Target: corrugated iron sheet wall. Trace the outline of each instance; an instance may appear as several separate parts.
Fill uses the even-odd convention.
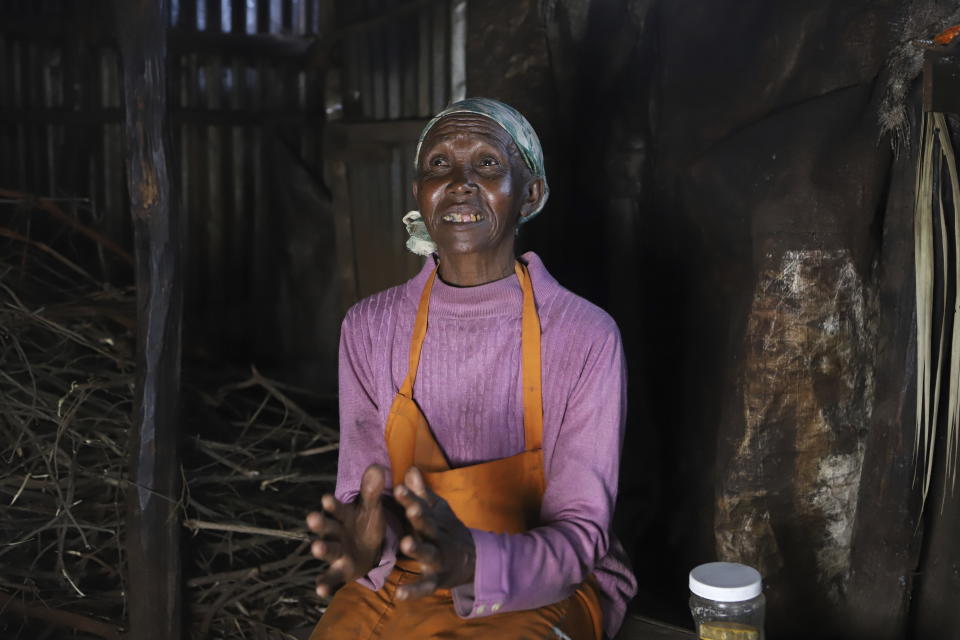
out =
[[[394,16],[373,28],[346,39],[343,46],[342,84],[347,118],[353,120],[392,120],[429,117],[445,106],[451,97],[451,4],[448,0],[414,3],[405,3],[394,0],[345,0],[338,3],[337,24],[351,24],[381,16],[392,10],[397,12]],[[409,11],[397,11],[404,4],[416,8]]]
[[[187,303],[200,317],[193,319],[209,330],[208,347],[222,339],[229,346],[244,345],[250,332],[249,323],[230,320],[250,317],[259,328],[277,327],[275,295],[278,266],[274,254],[279,250],[272,235],[277,215],[267,185],[265,146],[279,130],[295,132],[286,137],[296,141],[301,160],[319,173],[324,115],[322,72],[303,69],[302,55],[318,30],[321,13],[319,0],[234,0],[230,1],[176,0],[171,5],[171,62],[168,70],[171,84],[171,104],[183,202],[189,222],[189,246],[186,268],[191,275]],[[262,340],[256,351],[270,351],[272,340]],[[273,332],[257,331],[258,339]]]
[[[88,222],[93,221],[113,239],[127,238],[131,229],[125,212],[120,97],[116,49],[102,25],[104,2],[92,2],[80,10],[65,2],[6,2],[0,26],[0,187],[67,200],[61,204]],[[63,21],[55,18],[67,11],[75,21]]]
[[[310,175],[323,175],[323,131],[328,118],[344,124],[408,122],[427,118],[462,93],[463,0],[173,0],[169,1],[168,68],[171,135],[188,241],[186,253],[188,334],[205,336],[202,344],[212,352],[238,348],[242,357],[295,350],[311,352],[275,337],[283,331],[284,318],[305,303],[291,293],[278,293],[277,279],[290,267],[283,235],[304,224],[284,218],[313,216],[313,209],[291,213],[280,208],[276,190],[285,188],[272,159],[279,139]],[[66,208],[125,246],[131,245],[123,150],[123,114],[114,23],[109,0],[0,0],[0,188],[68,200]],[[348,216],[354,229],[351,252],[366,268],[354,267],[353,288],[340,299],[353,299],[403,279],[419,263],[403,250],[404,233],[399,219],[413,204],[410,192],[413,134],[388,137],[362,144],[348,153]],[[318,38],[330,41],[327,72],[308,64],[304,54]],[[361,232],[376,226],[380,235]]]
[[[226,341],[236,323],[225,323],[226,316],[256,310],[253,300],[270,287],[262,255],[271,249],[258,242],[271,218],[264,188],[263,144],[265,131],[294,127],[302,160],[319,170],[324,112],[321,72],[303,70],[301,56],[320,28],[321,0],[174,0],[170,3],[169,64],[171,135],[177,162],[184,218],[187,222],[187,311],[209,327],[226,327]],[[7,2],[0,26],[0,187],[55,198],[69,198],[76,214],[88,219],[121,243],[130,246],[123,150],[123,124],[118,57],[109,2]]]
[[[445,0],[402,2],[386,0],[340,1],[337,5],[337,24],[368,24],[372,27],[344,38],[337,85],[340,93],[337,100],[328,95],[328,101],[342,106],[342,121],[332,131],[333,145],[327,160],[340,166],[345,178],[332,186],[341,192],[336,200],[341,219],[348,219],[352,226],[350,246],[339,249],[350,254],[341,260],[341,269],[349,269],[347,303],[403,281],[417,271],[422,261],[405,250],[406,233],[400,220],[405,212],[416,207],[411,192],[416,137],[426,120],[453,100],[464,97],[464,42],[465,0]]]

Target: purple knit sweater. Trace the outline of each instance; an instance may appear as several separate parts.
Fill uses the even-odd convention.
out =
[[[461,616],[471,617],[544,606],[569,596],[592,571],[601,589],[605,634],[615,635],[636,585],[620,544],[610,533],[625,415],[625,369],[619,333],[614,321],[604,311],[560,286],[533,252],[520,257],[529,267],[542,328],[543,440],[546,488],[541,511],[541,526],[523,534],[503,535],[472,529],[478,560],[473,584],[453,589],[455,607]],[[520,377],[520,315],[522,295],[517,277],[513,276],[475,287],[455,288],[437,279],[431,297],[428,329],[413,394],[452,467],[509,457],[523,450],[523,412]],[[419,298],[434,261],[428,259],[419,274],[408,282],[362,300],[349,310],[342,325],[339,368],[341,440],[336,496],[343,501],[355,500],[364,468],[375,462],[390,468],[383,432],[391,403],[406,374],[412,328]],[[397,526],[389,526],[381,564],[360,581],[369,588],[380,588],[395,562],[398,537]]]

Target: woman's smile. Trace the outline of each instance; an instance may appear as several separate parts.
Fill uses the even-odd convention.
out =
[[[422,140],[418,162],[418,174],[413,186],[420,213],[440,260],[440,277],[450,284],[469,286],[495,280],[513,272],[515,231],[521,214],[539,204],[543,180],[533,180],[510,134],[493,120],[484,116],[456,113],[439,120]]]
[[[466,204],[455,204],[448,207],[440,217],[442,222],[450,224],[470,224],[480,222],[486,220],[487,216],[474,206]]]
[[[480,222],[486,219],[482,214],[476,213],[447,213],[441,217],[441,220],[446,223],[463,224]]]

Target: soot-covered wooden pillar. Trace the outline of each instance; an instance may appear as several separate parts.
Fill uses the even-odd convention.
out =
[[[121,51],[126,112],[126,167],[135,238],[137,295],[137,377],[130,465],[130,488],[127,494],[128,597],[130,637],[139,640],[177,640],[181,637],[180,532],[176,503],[180,492],[177,455],[182,295],[180,264],[181,245],[176,200],[172,197],[167,149],[165,72],[166,44],[165,0],[114,0]]]

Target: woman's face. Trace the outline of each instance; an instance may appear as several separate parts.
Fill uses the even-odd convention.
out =
[[[493,261],[507,254],[512,262],[514,231],[519,217],[532,211],[542,193],[542,180],[532,180],[510,136],[498,125],[486,117],[470,114],[453,114],[442,119],[431,128],[421,147],[418,176],[413,185],[414,194],[422,217],[442,259],[444,255],[473,253]]]

